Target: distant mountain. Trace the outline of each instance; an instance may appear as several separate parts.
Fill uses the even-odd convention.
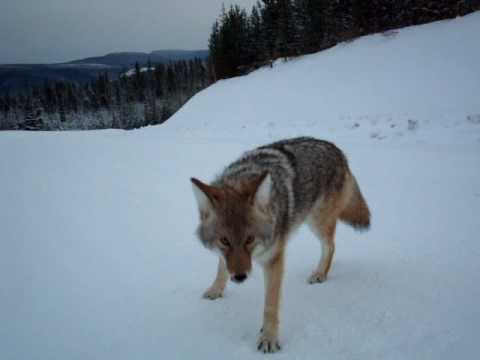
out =
[[[133,67],[136,62],[144,66],[150,60],[152,64],[165,63],[170,61],[189,60],[198,57],[203,59],[208,56],[208,50],[158,50],[150,53],[136,52],[123,52],[113,53],[98,57],[93,57],[82,59],[60,64],[22,64],[0,65],[0,94],[8,92],[17,93],[34,86],[39,86],[43,85],[45,81],[70,81],[78,83],[84,83],[97,78],[100,73],[107,72],[114,78],[120,74]]]
[[[149,60],[153,63],[163,63],[171,61],[188,60],[198,57],[203,59],[208,56],[208,50],[158,50],[150,53],[136,52],[123,52],[113,53],[98,57],[92,57],[73,61],[68,64],[99,64],[122,67],[131,67],[137,62],[141,64],[146,64]]]

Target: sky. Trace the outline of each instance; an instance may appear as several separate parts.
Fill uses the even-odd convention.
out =
[[[257,0],[79,0],[0,0],[0,64],[17,63],[48,63],[63,62],[91,56],[96,56],[119,51],[142,51],[147,52],[163,49],[206,49],[212,24],[219,14],[223,3],[228,6],[233,3],[249,9]]]

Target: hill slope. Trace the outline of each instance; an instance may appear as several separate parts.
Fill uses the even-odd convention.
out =
[[[480,13],[458,19],[402,30],[394,37],[372,36],[316,54],[261,70],[244,77],[220,82],[196,96],[166,124],[130,132],[110,131],[47,133],[0,132],[0,201],[0,319],[0,351],[2,359],[226,359],[259,358],[254,345],[262,314],[263,284],[260,269],[256,268],[251,279],[240,286],[229,284],[223,299],[211,303],[200,298],[215,274],[216,259],[200,246],[193,234],[198,217],[189,180],[191,176],[207,180],[246,149],[274,139],[300,134],[333,140],[344,149],[374,216],[371,232],[360,234],[340,225],[337,235],[337,251],[329,281],[312,287],[305,281],[321,255],[318,241],[304,228],[289,243],[281,320],[282,351],[276,359],[424,359],[479,358],[478,337],[480,318],[478,299],[480,208],[480,112],[478,97],[480,44],[473,35],[480,33]]]
[[[227,136],[232,133],[251,136],[259,127],[268,129],[273,138],[284,134],[286,126],[294,134],[303,134],[306,128],[328,130],[328,137],[351,136],[365,138],[376,132],[381,137],[397,137],[404,133],[409,119],[418,122],[418,129],[450,127],[459,122],[460,127],[464,125],[467,116],[478,114],[479,108],[478,87],[480,83],[478,35],[480,14],[476,13],[464,18],[404,29],[392,36],[376,35],[361,38],[351,43],[341,44],[329,50],[287,62],[277,62],[273,68],[265,68],[249,75],[226,81],[221,81],[192,99],[190,103],[179,111],[167,126],[205,133],[205,123],[216,136]],[[344,130],[361,125],[353,132]],[[277,124],[283,124],[277,132],[274,128]]]

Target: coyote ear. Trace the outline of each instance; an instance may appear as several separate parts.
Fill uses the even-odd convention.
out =
[[[253,195],[251,199],[252,203],[262,206],[266,206],[269,203],[271,194],[272,184],[271,176],[269,172],[264,172],[253,184],[254,192],[251,194]]]
[[[192,186],[193,190],[202,219],[208,217],[209,214],[218,203],[221,196],[220,189],[213,187],[203,183],[199,180],[195,178],[191,178]]]

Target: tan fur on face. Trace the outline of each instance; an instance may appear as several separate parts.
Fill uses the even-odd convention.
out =
[[[228,271],[232,274],[245,274],[250,272],[252,267],[251,254],[244,246],[238,246],[234,248],[231,248],[226,252],[225,257]]]
[[[262,175],[234,185],[212,186],[204,184],[195,178],[191,180],[207,197],[211,204],[211,210],[213,216],[206,216],[201,214],[201,224],[198,232],[202,241],[212,248],[219,248],[224,255],[228,271],[232,274],[243,274],[251,271],[252,262],[251,258],[252,250],[251,246],[247,246],[246,242],[249,237],[260,239],[270,236],[271,227],[266,216],[260,216],[259,211],[254,202],[256,192],[267,174]],[[229,244],[225,245],[220,241],[223,237]]]

